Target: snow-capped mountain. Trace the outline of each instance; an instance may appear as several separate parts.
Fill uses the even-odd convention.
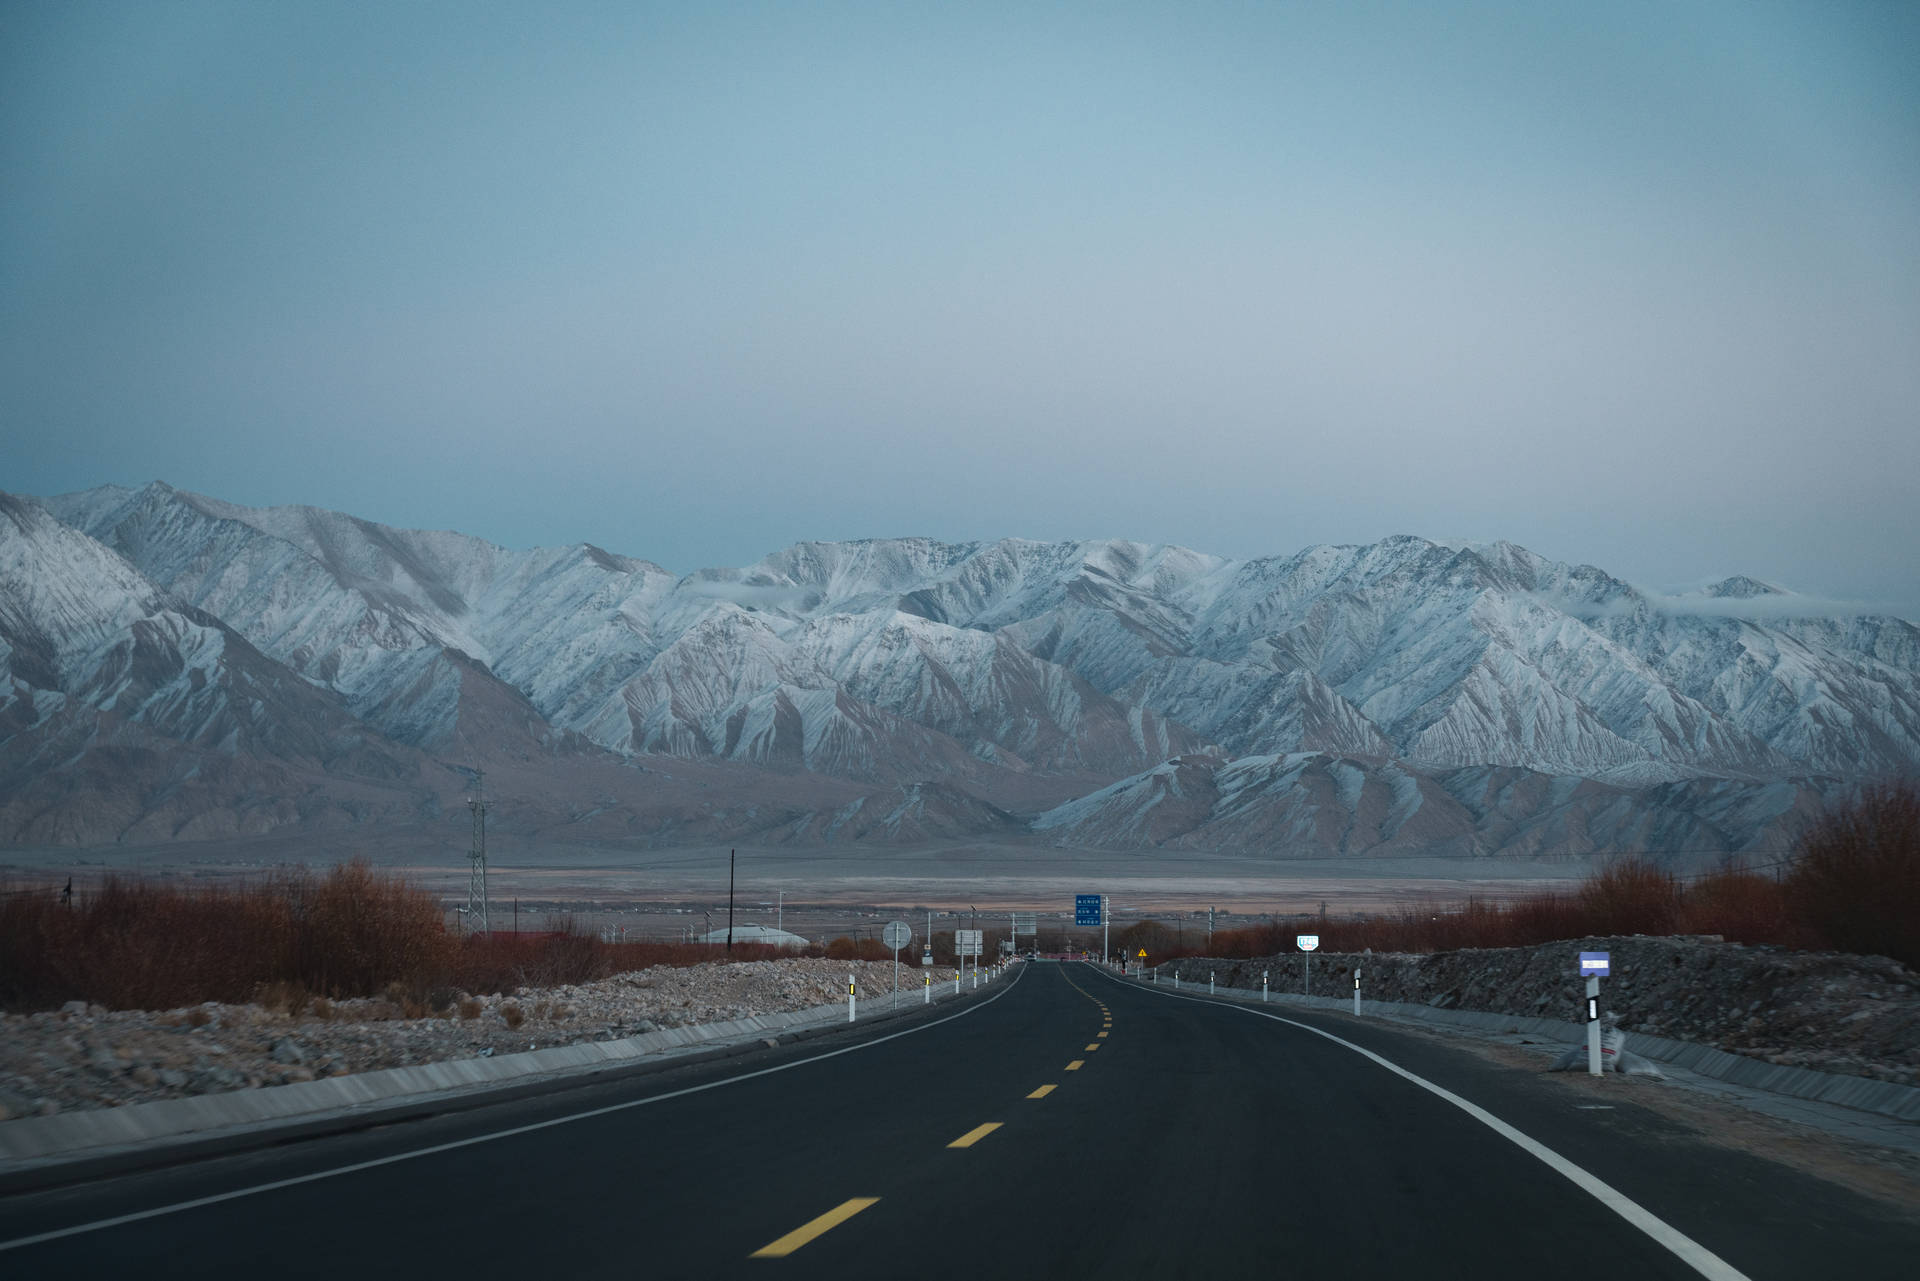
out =
[[[134,635],[165,634],[184,671],[259,672],[278,700],[223,750],[250,758],[340,739],[343,725],[395,757],[595,771],[667,758],[725,766],[763,790],[780,774],[821,780],[818,804],[757,805],[746,793],[700,811],[701,832],[781,839],[920,839],[1018,827],[1040,839],[1085,844],[1472,852],[1750,843],[1795,815],[1829,783],[1920,766],[1920,628],[1891,617],[1829,615],[1770,585],[1738,577],[1681,600],[1649,595],[1593,567],[1555,563],[1511,544],[1449,545],[1406,536],[1242,561],[1122,541],[941,543],[921,538],[797,544],[751,566],[682,575],[586,544],[514,552],[459,533],[406,531],[311,507],[249,509],[155,485],[8,502],[13,531],[0,598],[11,690],[0,713],[0,749],[22,779],[17,737],[44,723],[49,698],[110,710],[116,646],[145,655]],[[147,695],[147,731],[200,752],[213,746],[191,716]],[[183,709],[215,697],[205,675],[174,699]],[[1493,777],[1502,800],[1471,799]]]
[[[380,786],[418,773],[423,763],[412,753],[368,731],[331,691],[296,679],[220,620],[159,590],[122,558],[28,502],[0,493],[0,764],[0,830],[16,843],[88,843],[125,837],[167,839],[231,835],[301,821],[330,822],[340,798],[315,796],[313,779],[330,775]],[[381,813],[409,808],[406,797],[392,797]]]

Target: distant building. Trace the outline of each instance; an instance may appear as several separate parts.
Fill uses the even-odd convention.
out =
[[[738,925],[732,929],[732,941],[736,944],[746,943],[785,948],[803,948],[809,945],[809,940],[793,933],[761,925]],[[705,935],[697,936],[695,942],[724,945],[728,942],[729,930],[722,928]]]

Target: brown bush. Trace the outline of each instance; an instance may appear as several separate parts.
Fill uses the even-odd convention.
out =
[[[1920,965],[1920,783],[1906,780],[1867,786],[1855,796],[1826,810],[1805,833],[1786,886],[1794,915],[1833,946],[1850,952],[1888,956],[1910,965]]]
[[[1694,934],[1717,934],[1732,942],[1818,946],[1818,941],[1796,926],[1789,908],[1789,897],[1781,881],[1752,872],[1730,869],[1708,875],[1685,886],[1680,913],[1680,932]]]
[[[257,997],[295,1014],[314,996],[367,996],[392,979],[417,981],[419,974],[446,967],[454,946],[442,927],[440,907],[430,896],[401,880],[376,876],[363,861],[336,867],[321,878],[299,868],[241,887],[190,887],[111,876],[65,905],[53,893],[0,896],[0,1008],[44,1010],[76,998],[115,1008],[169,1009],[211,1001],[241,1003]]]
[[[871,938],[856,939],[848,936],[840,936],[827,942],[825,955],[830,959],[843,960],[882,961],[890,960],[894,954],[879,940]]]
[[[1582,884],[1576,896],[1585,914],[1583,933],[1599,935],[1672,933],[1680,915],[1682,896],[1680,880],[1643,857],[1627,857],[1612,862]]]

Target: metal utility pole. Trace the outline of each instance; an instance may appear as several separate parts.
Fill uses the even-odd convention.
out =
[[[1209,957],[1213,954],[1214,931],[1215,925],[1215,908],[1210,906],[1208,912],[1208,949]]]
[[[472,816],[469,898],[466,916],[470,932],[477,916],[480,931],[490,934],[490,925],[487,886],[487,860],[485,842],[485,817],[488,807],[483,794],[484,772],[475,770],[475,793],[467,800]]]
[[[733,943],[734,915],[734,894],[735,882],[734,878],[735,858],[735,851],[730,848],[729,857],[729,893],[727,949],[730,954]]]

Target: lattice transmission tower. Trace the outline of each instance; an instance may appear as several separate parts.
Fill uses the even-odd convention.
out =
[[[475,793],[467,800],[472,816],[472,834],[470,856],[469,900],[465,916],[470,933],[477,927],[480,932],[490,933],[490,924],[487,885],[487,862],[485,838],[485,817],[488,807],[483,794],[484,772],[475,770]]]

